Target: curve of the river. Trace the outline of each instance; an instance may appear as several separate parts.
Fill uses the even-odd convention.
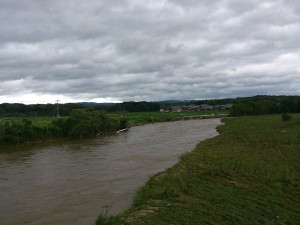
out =
[[[55,224],[64,225],[73,225],[94,224],[97,217],[102,207],[109,206],[113,214],[121,212],[130,206],[135,190],[144,184],[150,176],[175,164],[178,160],[180,155],[195,148],[196,144],[200,141],[217,135],[216,126],[220,124],[220,119],[211,119],[207,120],[194,120],[154,124],[131,128],[130,131],[107,137],[81,141],[71,142],[64,144],[38,146],[10,151],[0,151],[0,220],[2,225],[51,225]]]

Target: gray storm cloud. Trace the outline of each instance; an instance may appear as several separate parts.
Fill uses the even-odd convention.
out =
[[[203,1],[189,0],[183,1],[175,0],[153,1],[119,0],[84,1],[32,0],[15,1],[0,0],[0,102],[25,101],[40,96],[39,101],[54,100],[59,96],[70,101],[90,101],[94,100],[111,101],[181,99],[198,99],[249,96],[260,94],[275,94],[300,95],[300,1],[268,0],[247,0],[243,1],[233,0]]]

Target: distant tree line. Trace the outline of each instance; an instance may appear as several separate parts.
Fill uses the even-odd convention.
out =
[[[233,116],[256,115],[270,114],[274,114],[299,113],[300,111],[300,96],[254,96],[256,97],[239,98],[234,100],[233,105],[230,110],[230,115]]]
[[[159,103],[151,102],[147,102],[144,101],[140,102],[125,102],[116,104],[113,106],[107,109],[108,111],[113,112],[123,111],[128,112],[152,112],[159,111],[160,109],[160,105]]]
[[[95,109],[104,111],[109,112],[117,112],[121,111],[126,112],[151,112],[160,110],[160,104],[153,102],[148,102],[142,101],[144,102],[135,102],[113,103],[74,103],[60,104],[58,105],[59,111],[59,116],[69,116],[74,109]],[[28,105],[16,103],[4,103],[0,105],[0,117],[28,117],[47,116],[51,116],[55,117],[57,114],[57,104],[36,104]]]
[[[251,97],[231,99],[194,100],[190,101],[177,101],[145,102],[146,101],[136,102],[110,103],[92,103],[88,102],[84,103],[75,103],[59,104],[59,112],[60,116],[70,116],[73,110],[80,109],[93,109],[97,111],[105,111],[110,113],[121,112],[153,112],[158,111],[162,108],[166,108],[173,105],[200,105],[205,104],[214,106],[217,105],[234,104],[230,111],[231,116],[255,115],[281,113],[289,113],[300,112],[300,96],[268,96],[262,95]],[[0,117],[24,117],[51,116],[55,117],[57,114],[57,104],[35,104],[31,105],[2,103],[4,104],[0,104]]]
[[[234,102],[234,99],[213,99],[211,100],[203,100],[195,101],[196,106],[197,105],[201,105],[205,104],[214,106],[218,105],[222,105],[231,104]]]
[[[55,104],[36,104],[28,105],[17,103],[2,103],[4,104],[0,104],[0,116],[5,117],[14,117],[18,116],[19,117],[23,116],[26,117],[31,116],[29,117],[44,116],[53,116],[53,117],[57,115],[57,105]],[[80,104],[78,104],[72,103],[69,103],[65,104],[59,104],[59,114],[62,116],[69,116],[73,109],[88,108]]]
[[[72,111],[72,112],[68,118],[58,118],[54,119],[50,125],[41,127],[34,125],[31,120],[25,119],[13,121],[14,120],[5,120],[0,123],[0,144],[15,144],[34,141],[40,141],[46,139],[54,139],[61,138],[76,139],[80,138],[93,137],[110,133],[120,129],[124,129],[127,125],[127,121],[125,119],[121,119],[120,121],[109,118],[106,113],[102,112],[98,110],[88,109],[77,109]]]

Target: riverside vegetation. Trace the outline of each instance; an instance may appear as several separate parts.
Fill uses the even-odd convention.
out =
[[[188,224],[279,224],[299,224],[300,216],[300,114],[291,114],[287,120],[286,116],[274,115],[231,118],[224,119],[225,125],[217,127],[220,135],[202,142],[192,151],[181,156],[180,162],[173,167],[151,177],[146,184],[137,191],[132,207],[121,214],[116,216],[110,216],[104,211],[98,218],[95,224],[171,224],[175,225]]]
[[[97,135],[102,135],[116,131],[116,130],[125,128],[127,122],[123,119],[118,120],[110,118],[103,112],[90,109],[75,109],[69,117],[53,119],[41,118],[38,122],[27,119],[15,120],[11,119],[2,121],[0,125],[0,144],[16,144],[30,142],[38,142],[47,139],[75,139],[89,137],[93,137]]]
[[[225,110],[214,112],[213,116],[211,111],[171,113],[149,112],[128,112],[108,114],[106,112],[90,108],[88,109],[75,109],[67,116],[58,118],[48,117],[10,117],[0,120],[0,144],[17,144],[31,142],[39,142],[44,140],[59,139],[74,139],[98,136],[111,133],[132,126],[149,123],[171,121],[177,119],[181,119],[186,117],[203,115],[205,117],[213,117],[229,112]]]

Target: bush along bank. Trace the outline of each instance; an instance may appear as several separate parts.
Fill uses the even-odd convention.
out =
[[[5,121],[0,124],[0,144],[18,144],[22,143],[39,141],[47,139],[55,139],[60,138],[75,139],[99,136],[114,132],[120,129],[124,129],[128,123],[123,119],[119,121],[110,118],[103,112],[95,110],[83,109],[75,109],[68,118],[58,118],[53,120],[51,124],[46,126],[40,127],[33,124],[31,120],[25,119],[17,121]]]
[[[117,216],[107,216],[102,212],[95,224],[175,224],[252,224],[298,224],[300,220],[300,137],[300,114],[293,114],[292,119],[287,121],[282,120],[281,115],[228,118],[224,120],[225,125],[218,127],[220,135],[200,143],[195,150],[182,156],[180,162],[173,167],[151,177],[145,185],[137,191],[132,208]]]

